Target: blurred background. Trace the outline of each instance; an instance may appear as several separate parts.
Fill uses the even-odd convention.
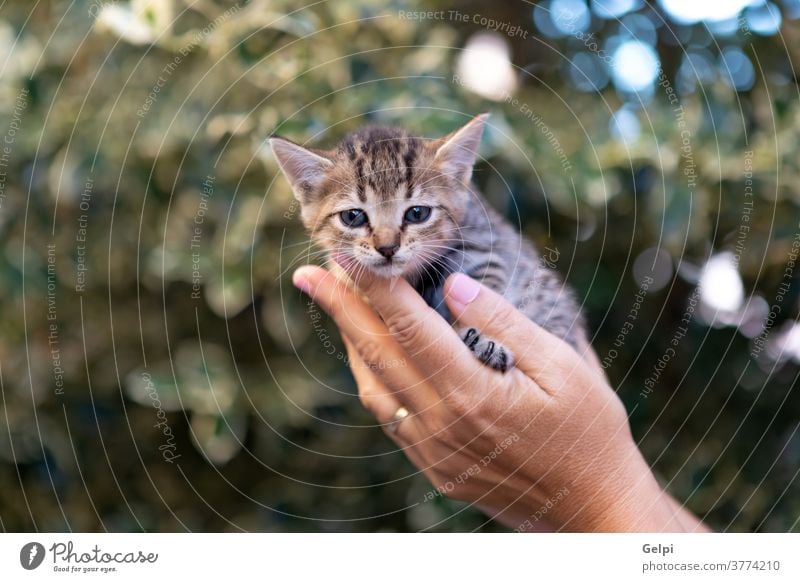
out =
[[[264,140],[272,133],[327,146],[366,122],[399,124],[427,137],[445,134],[482,110],[493,113],[475,177],[490,201],[542,247],[583,300],[598,355],[630,412],[634,435],[662,484],[715,529],[730,531],[800,531],[799,265],[800,215],[798,63],[800,44],[800,0],[726,0],[364,1],[301,3],[278,0],[9,1],[0,6],[0,327],[0,528],[5,531],[419,531],[503,530],[466,505],[440,498],[425,502],[430,487],[360,408],[335,327],[289,284],[292,268],[313,259],[291,194]]]

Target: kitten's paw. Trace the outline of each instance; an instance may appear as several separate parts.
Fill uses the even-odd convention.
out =
[[[465,344],[476,356],[481,361],[492,368],[504,372],[513,367],[514,363],[513,355],[510,350],[494,339],[484,337],[474,328],[467,328],[461,330],[460,334]]]

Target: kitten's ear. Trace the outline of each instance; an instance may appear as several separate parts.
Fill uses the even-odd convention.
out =
[[[291,185],[294,193],[300,202],[307,202],[315,189],[321,184],[327,170],[331,169],[334,165],[333,161],[324,155],[324,152],[310,150],[281,137],[274,136],[269,139],[270,144],[278,162],[279,166]]]
[[[455,177],[465,184],[469,182],[477,156],[485,121],[489,116],[488,112],[477,116],[461,128],[441,139],[441,143],[436,150],[435,160],[439,163],[443,171],[447,174]]]

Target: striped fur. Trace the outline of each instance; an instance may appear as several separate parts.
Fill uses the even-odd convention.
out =
[[[574,298],[533,247],[505,219],[487,205],[470,180],[486,115],[482,115],[448,136],[433,140],[411,136],[401,129],[382,127],[366,127],[348,136],[330,151],[312,150],[275,136],[270,141],[277,159],[301,204],[303,221],[314,240],[322,245],[336,262],[357,273],[363,268],[382,276],[406,278],[441,315],[452,321],[443,299],[443,283],[448,275],[459,270],[503,295],[533,321],[576,347],[584,332],[580,310]],[[456,329],[478,358],[502,372],[513,366],[514,357],[507,348],[476,330],[455,325]],[[367,214],[363,226],[348,226],[341,214],[356,209]],[[430,217],[418,223],[407,219],[411,208],[430,208]]]

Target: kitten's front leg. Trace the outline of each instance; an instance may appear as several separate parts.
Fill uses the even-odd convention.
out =
[[[515,359],[512,351],[494,338],[483,335],[479,329],[462,325],[456,322],[454,328],[467,346],[481,362],[494,369],[505,372],[514,366]],[[468,266],[463,272],[468,276],[480,282],[485,286],[504,296],[508,287],[506,276],[499,263],[494,260],[486,259],[482,256],[476,258],[474,263]]]
[[[494,369],[504,372],[514,367],[515,357],[512,351],[496,339],[485,335],[478,329],[455,322],[454,328],[467,346],[481,362]],[[507,297],[509,290],[509,276],[503,263],[491,252],[491,244],[488,249],[482,252],[478,250],[466,256],[461,271],[468,276],[499,294]]]
[[[514,357],[512,352],[506,347],[495,339],[484,336],[475,328],[456,324],[454,328],[462,339],[467,347],[471,350],[480,361],[494,369],[505,372],[514,366]]]

